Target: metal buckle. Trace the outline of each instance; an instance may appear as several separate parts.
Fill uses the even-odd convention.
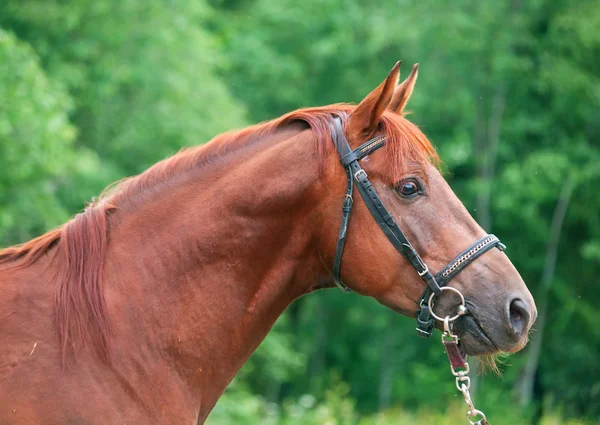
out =
[[[422,277],[427,273],[429,272],[428,266],[426,264],[422,263],[424,265],[425,269],[424,268],[423,272],[418,272],[417,270],[418,275],[421,277]]]
[[[362,174],[360,173],[364,174],[365,178],[369,177],[368,176],[364,169],[361,168],[360,170],[355,173],[354,172],[354,176],[355,180],[359,181],[358,179],[358,175]]]

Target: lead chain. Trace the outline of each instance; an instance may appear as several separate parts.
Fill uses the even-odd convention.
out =
[[[461,392],[469,409],[466,415],[468,422],[472,425],[489,425],[486,418],[485,414],[481,411],[475,408],[469,391],[471,383],[468,375],[469,371],[469,365],[465,361],[465,366],[463,370],[456,370],[451,366],[452,373],[455,377],[456,388]],[[458,340],[458,336],[453,334],[448,318],[444,319],[444,332],[442,336],[442,342],[446,339]],[[478,416],[478,420],[474,421]]]

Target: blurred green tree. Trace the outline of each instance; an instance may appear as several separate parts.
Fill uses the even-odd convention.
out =
[[[480,379],[478,402],[490,416],[503,415],[507,423],[530,422],[545,408],[570,417],[586,416],[593,422],[600,418],[600,333],[595,323],[600,297],[595,285],[600,268],[600,197],[597,190],[600,177],[600,9],[594,0],[474,2],[347,1],[187,0],[137,2],[132,0],[63,1],[5,0],[0,3],[0,191],[0,244],[22,242],[64,221],[109,182],[140,171],[182,147],[202,143],[221,131],[277,116],[297,107],[359,100],[379,83],[395,60],[404,59],[403,75],[413,62],[420,62],[421,75],[409,109],[439,150],[450,185],[482,225],[508,242],[508,253],[538,299],[542,316],[530,349],[509,358],[503,381],[486,375]],[[371,300],[327,291],[296,301],[236,379],[215,412],[215,423],[300,423],[355,423],[359,415],[391,407],[392,421],[442,423],[445,419],[426,412],[408,412],[396,406],[408,406],[413,410],[454,400],[456,396],[439,343],[415,339],[412,321],[394,314]],[[523,410],[515,409],[508,393],[527,404]],[[384,415],[363,422],[386,424]]]
[[[2,161],[0,172],[0,241],[3,244],[17,243],[60,223],[69,216],[57,196],[57,183],[59,178],[71,170],[69,166],[74,160],[73,143],[77,130],[69,123],[68,114],[72,108],[73,100],[59,83],[51,79],[41,67],[36,53],[27,43],[20,41],[11,33],[0,29],[0,157]]]

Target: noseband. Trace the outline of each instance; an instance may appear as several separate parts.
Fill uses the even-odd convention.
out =
[[[426,288],[420,298],[416,315],[417,323],[417,331],[420,336],[427,338],[431,336],[434,328],[435,315],[431,309],[432,296],[441,294],[444,286],[461,271],[479,257],[495,246],[502,251],[506,248],[496,236],[489,234],[483,237],[457,256],[434,276],[396,223],[392,215],[385,207],[368,178],[367,174],[358,163],[361,159],[385,145],[386,139],[384,135],[375,136],[357,148],[352,150],[344,133],[342,117],[335,115],[330,125],[334,142],[347,176],[347,190],[342,209],[342,223],[337,242],[333,268],[334,283],[345,293],[352,292],[341,280],[341,262],[351,213],[354,201],[353,197],[354,183],[367,207],[376,222],[391,243],[402,256],[410,263],[417,273],[427,284]]]

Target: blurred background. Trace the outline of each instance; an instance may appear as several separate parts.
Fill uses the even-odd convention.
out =
[[[298,107],[358,101],[386,77],[395,60],[403,59],[402,77],[419,61],[421,74],[410,107],[413,119],[439,149],[450,185],[485,229],[501,238],[537,300],[540,316],[527,349],[504,359],[502,378],[489,373],[476,379],[475,404],[486,412],[492,424],[600,424],[600,193],[600,5],[598,1],[534,0],[457,0],[451,1],[359,0],[1,0],[0,5],[0,247],[23,242],[65,222],[112,181],[134,174],[187,145],[201,144],[225,130],[276,117]],[[414,320],[394,314],[371,300],[333,290],[316,293],[294,303],[222,397],[208,421],[210,425],[243,424],[440,424],[463,423],[466,406],[456,391],[438,335],[426,341],[415,337]]]

